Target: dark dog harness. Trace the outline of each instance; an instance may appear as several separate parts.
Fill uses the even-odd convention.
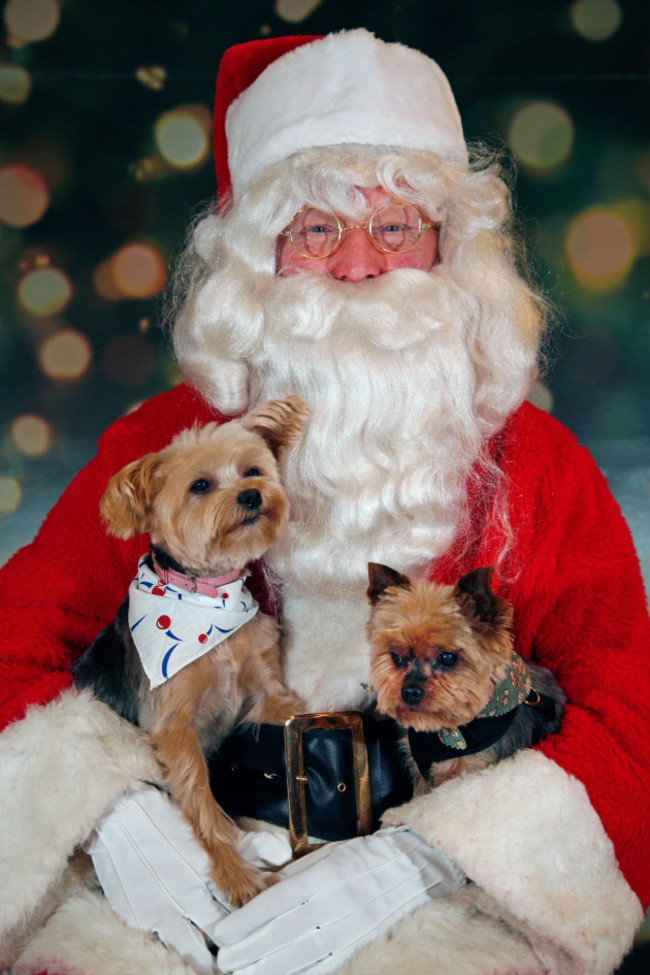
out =
[[[417,732],[412,729],[408,730],[409,748],[422,776],[428,778],[432,763],[462,757],[480,752],[490,747],[500,740],[510,727],[521,707],[535,707],[544,718],[554,720],[556,716],[556,708],[554,700],[549,696],[531,689],[524,701],[507,712],[488,717],[478,717],[459,728],[467,745],[462,750],[442,740],[437,732]],[[530,746],[537,744],[541,736],[535,734],[536,729],[532,726]]]

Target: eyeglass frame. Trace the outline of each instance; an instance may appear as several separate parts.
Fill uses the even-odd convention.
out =
[[[291,245],[296,253],[308,260],[324,260],[336,253],[342,243],[345,232],[355,229],[363,229],[371,244],[381,253],[394,254],[402,254],[407,253],[419,243],[423,230],[429,229],[440,230],[440,223],[426,224],[422,222],[422,216],[418,208],[408,201],[391,198],[380,204],[371,211],[368,221],[364,224],[343,226],[339,217],[335,212],[331,214],[336,220],[339,231],[338,239],[332,250],[322,255],[313,255],[305,254],[299,250],[293,240],[291,227],[298,216],[307,210],[326,212],[319,207],[311,205],[306,205],[299,209],[292,217],[290,222],[285,229],[280,232],[279,236],[289,238]],[[396,204],[410,207],[418,215],[419,225],[417,238],[411,245],[403,250],[396,251],[381,247],[373,237],[369,229],[373,219],[377,213],[390,204]]]

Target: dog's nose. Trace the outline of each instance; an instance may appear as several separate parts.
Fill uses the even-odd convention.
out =
[[[421,686],[415,685],[409,685],[403,684],[401,692],[401,696],[404,702],[408,705],[414,705],[419,703],[424,696],[425,692]]]
[[[262,496],[260,490],[253,488],[242,491],[237,498],[237,503],[248,510],[254,510],[260,507],[262,503]]]

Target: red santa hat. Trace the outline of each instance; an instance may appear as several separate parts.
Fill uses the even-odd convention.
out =
[[[436,62],[419,52],[396,43],[386,43],[362,28],[319,37],[299,36],[253,41],[232,47],[223,56],[217,80],[214,120],[214,152],[220,201],[231,189],[235,196],[266,167],[303,148],[354,143],[424,149],[466,160],[467,154],[460,117],[449,82]]]

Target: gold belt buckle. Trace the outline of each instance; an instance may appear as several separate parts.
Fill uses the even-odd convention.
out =
[[[289,833],[294,860],[324,844],[309,844],[306,817],[305,784],[307,780],[304,771],[302,737],[304,732],[313,729],[346,730],[351,731],[354,787],[357,816],[357,835],[365,835],[371,832],[373,823],[369,764],[361,713],[356,711],[304,714],[293,716],[286,721],[284,727],[288,804]],[[347,784],[340,783],[339,787],[343,792]]]

